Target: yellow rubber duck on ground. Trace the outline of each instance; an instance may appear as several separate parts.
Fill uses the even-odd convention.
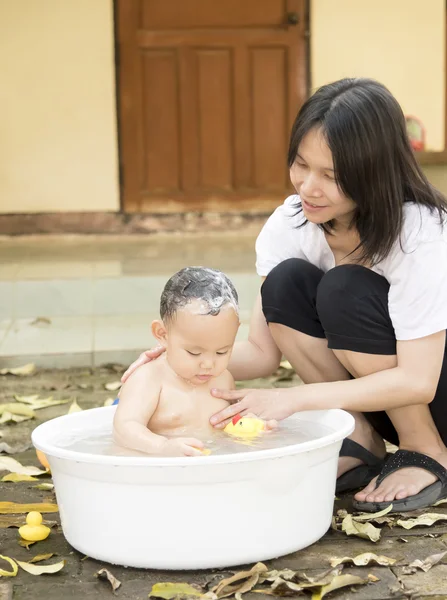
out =
[[[248,417],[242,417],[241,415],[237,415],[224,427],[224,432],[232,436],[240,438],[251,439],[259,436],[262,432],[266,431],[266,425],[265,421],[256,417],[246,416]]]
[[[45,539],[49,536],[50,532],[50,528],[42,524],[42,516],[38,511],[33,511],[27,514],[26,521],[26,525],[19,528],[19,534],[24,540],[33,542],[37,541],[41,541]]]

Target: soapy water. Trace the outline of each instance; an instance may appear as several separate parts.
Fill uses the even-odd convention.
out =
[[[205,435],[201,432],[187,432],[178,435],[182,437],[195,437],[203,442],[206,448],[211,451],[211,455],[222,455],[251,452],[260,450],[273,449],[303,443],[323,437],[335,431],[328,426],[313,422],[300,420],[287,420],[279,423],[278,429],[265,433],[261,433],[256,439],[243,439],[235,438],[217,430]],[[57,446],[80,453],[113,456],[148,456],[148,454],[118,446],[113,440],[111,430],[103,430],[87,431],[73,431],[68,439],[66,435],[64,440],[58,440],[54,442]]]

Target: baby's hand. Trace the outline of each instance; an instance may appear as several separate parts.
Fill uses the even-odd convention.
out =
[[[166,440],[162,450],[163,454],[174,456],[201,456],[205,445],[200,440],[193,438],[173,438]]]

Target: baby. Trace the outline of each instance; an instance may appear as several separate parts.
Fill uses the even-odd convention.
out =
[[[210,392],[211,388],[234,389],[234,379],[227,369],[239,326],[238,295],[231,281],[220,271],[198,267],[188,267],[175,274],[167,283],[161,295],[160,318],[152,323],[152,334],[166,350],[161,357],[138,368],[125,383],[120,392],[120,399],[114,419],[113,433],[115,442],[124,447],[155,455],[194,456],[202,454],[205,444],[191,435],[209,436],[213,429],[209,422],[210,417],[228,405],[227,401],[213,397]]]

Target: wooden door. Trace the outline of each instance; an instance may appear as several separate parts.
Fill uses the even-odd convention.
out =
[[[278,204],[289,189],[286,153],[289,130],[299,105],[303,102],[306,92],[305,31],[306,25],[305,0],[117,0],[118,66],[120,151],[123,203],[125,212],[226,211],[265,211]]]

